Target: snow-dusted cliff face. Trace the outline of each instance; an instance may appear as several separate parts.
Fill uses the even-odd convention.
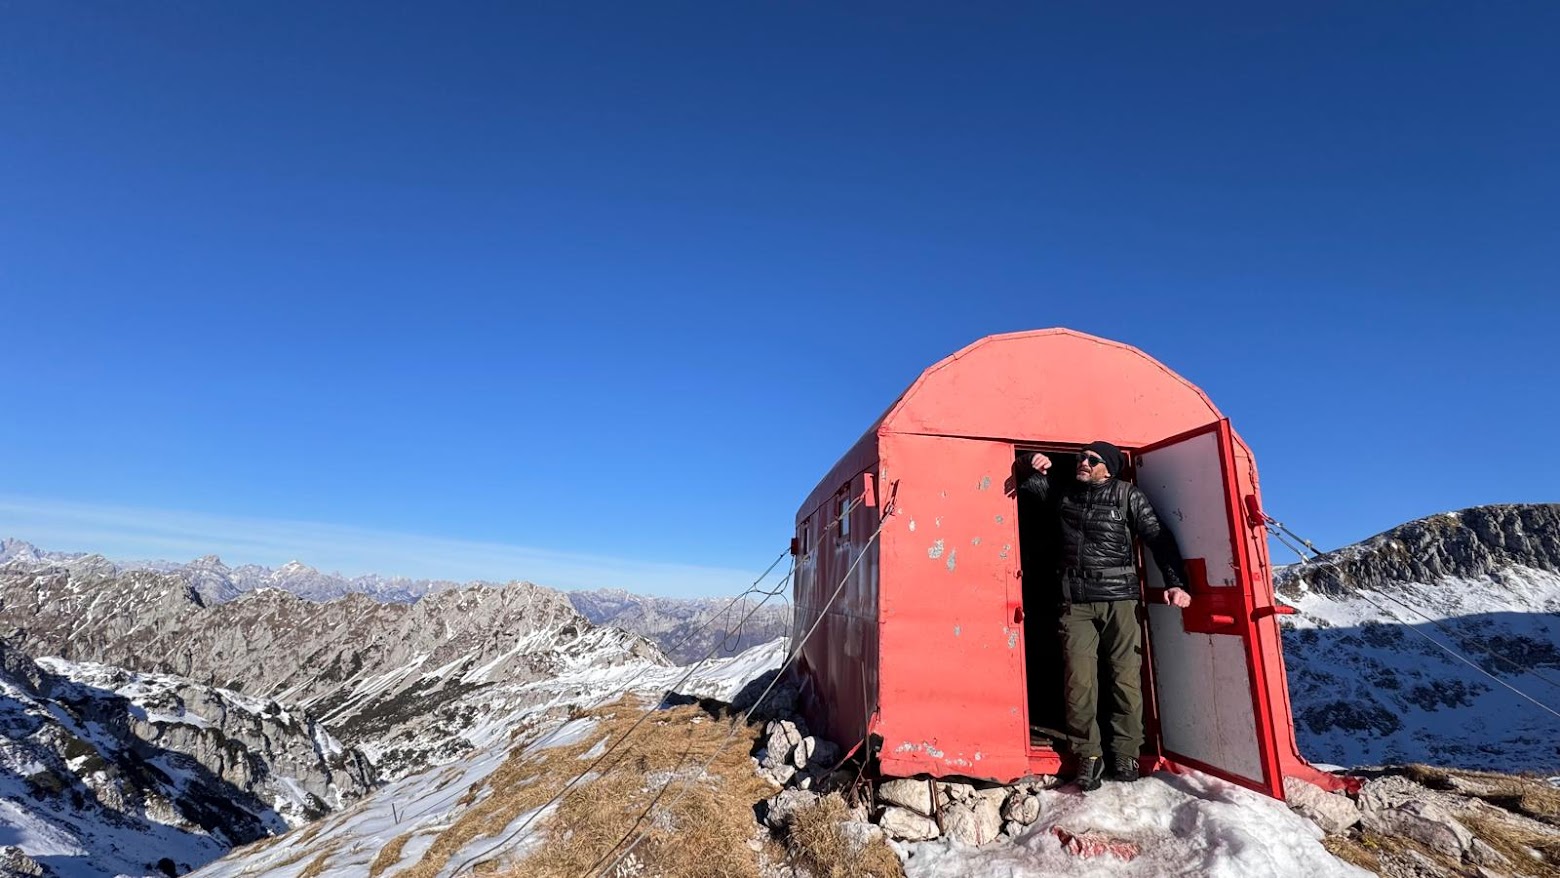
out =
[[[1302,751],[1312,760],[1349,765],[1418,761],[1457,767],[1554,772],[1560,769],[1560,718],[1545,708],[1560,710],[1560,505],[1504,505],[1473,508],[1414,521],[1365,541],[1280,571],[1278,594],[1301,611],[1286,621],[1284,646],[1297,734]],[[1487,676],[1441,647],[1457,652],[1494,677]]]
[[[139,675],[106,666],[45,659],[36,662],[12,648],[0,644],[0,825],[35,858],[65,875],[148,874],[168,869],[163,860],[180,872],[221,855],[227,849],[310,821],[361,799],[374,783],[374,772],[362,754],[339,743],[318,722],[276,703],[161,675]]]

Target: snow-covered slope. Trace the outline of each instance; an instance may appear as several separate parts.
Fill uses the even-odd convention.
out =
[[[1298,743],[1311,760],[1346,765],[1421,762],[1455,767],[1552,773],[1560,769],[1560,717],[1550,710],[1560,711],[1560,505],[1481,507],[1425,518],[1279,573],[1279,595],[1300,611],[1286,620],[1284,644]],[[1483,673],[1447,650],[1457,652],[1490,674]]]
[[[101,665],[47,659],[37,662],[0,643],[0,833],[34,861],[64,876],[161,875],[171,868],[180,873],[222,855],[228,848],[301,825],[360,799],[373,784],[373,771],[360,753],[342,746],[313,720],[267,700],[251,698],[168,676],[133,674]]]
[[[785,654],[785,641],[774,641],[729,659],[707,662],[685,681],[688,669],[640,660],[615,666],[580,665],[563,670],[554,678],[494,689],[491,709],[465,732],[476,747],[456,762],[402,777],[350,810],[328,817],[306,830],[238,851],[196,873],[203,878],[226,878],[262,874],[276,878],[295,878],[311,867],[319,878],[354,878],[367,874],[370,866],[392,842],[396,855],[384,878],[411,870],[468,808],[481,799],[486,779],[515,751],[543,749],[583,740],[593,732],[588,722],[569,720],[574,710],[611,701],[628,691],[654,700],[673,687],[682,694],[730,702],[755,678],[781,665]],[[465,859],[495,846],[495,837],[481,836],[463,841],[437,875],[448,876]],[[529,831],[505,841],[503,849],[514,855],[539,840]],[[529,812],[516,815],[505,828],[504,836],[534,815]]]

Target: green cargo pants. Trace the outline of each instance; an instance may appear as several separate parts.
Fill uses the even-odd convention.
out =
[[[1099,668],[1102,655],[1108,669],[1110,698],[1109,722],[1114,753],[1136,755],[1141,751],[1144,739],[1141,681],[1141,629],[1138,614],[1139,600],[1075,603],[1065,607],[1059,621],[1065,664],[1066,731],[1075,754],[1083,757],[1102,756],[1100,729],[1097,720],[1100,693]]]

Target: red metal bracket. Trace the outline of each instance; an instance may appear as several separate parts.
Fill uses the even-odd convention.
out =
[[[1253,619],[1261,619],[1269,616],[1278,615],[1294,615],[1296,611],[1295,607],[1279,604],[1255,608],[1252,612]]]
[[[1207,566],[1205,558],[1187,558],[1184,562],[1192,604],[1182,611],[1183,626],[1187,632],[1218,634],[1240,634],[1237,624],[1244,614],[1244,600],[1239,588],[1231,587],[1212,588],[1208,585]]]
[[[1262,527],[1266,524],[1267,518],[1261,509],[1259,501],[1255,494],[1246,494],[1244,498],[1244,504],[1247,517],[1247,523],[1249,527],[1256,528]]]
[[[869,508],[876,508],[877,502],[874,479],[872,473],[863,473],[863,482],[862,505]]]

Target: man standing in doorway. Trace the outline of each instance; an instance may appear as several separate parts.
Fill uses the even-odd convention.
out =
[[[1141,490],[1119,478],[1125,463],[1125,454],[1112,443],[1097,441],[1085,447],[1079,457],[1074,480],[1064,489],[1054,488],[1047,477],[1052,464],[1047,455],[1036,453],[1023,460],[1033,472],[1018,481],[1021,490],[1055,507],[1060,523],[1062,608],[1060,626],[1065,668],[1066,732],[1078,761],[1076,780],[1082,791],[1097,789],[1105,771],[1098,718],[1101,684],[1099,677],[1100,656],[1106,659],[1110,695],[1111,769],[1114,779],[1130,782],[1139,778],[1139,757],[1144,741],[1141,683],[1142,631],[1139,611],[1143,599],[1133,546],[1134,535],[1145,542],[1164,578],[1166,603],[1182,608],[1190,606],[1180,548]]]

